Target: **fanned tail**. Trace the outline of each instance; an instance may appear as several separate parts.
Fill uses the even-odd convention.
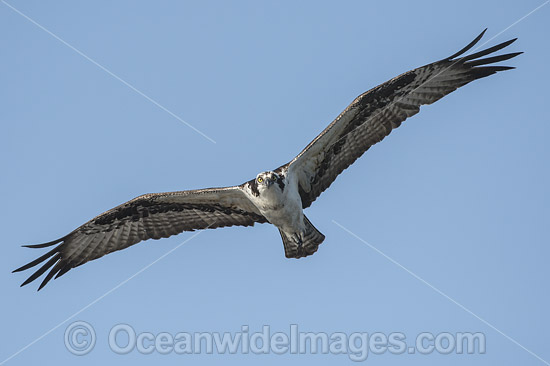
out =
[[[304,233],[294,233],[292,234],[286,233],[279,229],[280,234],[282,239],[285,251],[285,256],[288,258],[302,258],[311,255],[317,251],[318,247],[324,240],[325,236],[314,227],[306,216],[304,214],[304,223],[306,227]]]

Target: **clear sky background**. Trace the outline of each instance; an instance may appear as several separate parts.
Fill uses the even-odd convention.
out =
[[[144,242],[73,270],[37,293],[37,283],[18,288],[30,273],[9,273],[44,252],[19,247],[61,237],[99,213],[143,193],[239,184],[289,161],[359,94],[401,73],[455,53],[488,26],[485,40],[497,35],[543,3],[539,1],[342,1],[266,2],[23,1],[11,0],[13,6],[217,142],[211,142],[1,2],[0,3],[0,121],[2,220],[0,363],[61,324],[4,364],[161,364],[327,365],[352,363],[346,355],[168,355],[114,354],[107,345],[108,331],[118,323],[130,324],[139,332],[236,332],[248,324],[252,333],[269,324],[273,331],[288,331],[290,323],[310,332],[404,332],[411,343],[419,332],[484,332],[487,342],[486,355],[372,355],[364,362],[380,365],[545,365],[506,336],[550,362],[549,230],[549,72],[550,3],[488,42],[487,47],[519,36],[509,50],[526,53],[506,63],[518,68],[465,86],[414,116],[354,164],[305,213],[327,238],[314,256],[299,260],[286,260],[277,228],[269,225],[205,231],[72,318],[67,319],[192,236],[189,232],[165,240]],[[86,356],[76,356],[64,349],[64,329],[76,319],[91,323],[98,334],[96,347]],[[340,224],[475,314],[469,313],[334,223]]]

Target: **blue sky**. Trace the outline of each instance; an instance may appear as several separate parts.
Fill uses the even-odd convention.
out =
[[[484,332],[487,345],[486,354],[372,355],[364,362],[377,364],[468,365],[545,365],[528,350],[549,361],[548,337],[550,298],[548,294],[550,203],[548,89],[550,6],[546,5],[520,21],[544,1],[504,2],[500,1],[280,2],[239,1],[235,2],[25,1],[0,2],[0,77],[1,117],[0,151],[3,231],[0,284],[3,291],[0,343],[0,363],[8,365],[67,364],[129,363],[275,365],[353,363],[347,355],[301,354],[168,355],[116,354],[108,347],[108,332],[119,323],[129,324],[138,332],[237,332],[246,324],[253,333],[268,324],[274,331],[287,331],[292,323],[309,332],[402,332],[413,341],[420,332]],[[192,233],[138,245],[77,268],[37,293],[35,284],[19,289],[26,275],[9,273],[43,252],[19,247],[61,237],[92,217],[139,194],[238,184],[289,161],[359,94],[407,70],[443,58],[463,47],[487,26],[488,46],[519,36],[509,49],[526,53],[506,63],[518,68],[476,82],[425,108],[345,171],[305,214],[327,238],[314,256],[300,260],[286,260],[277,229],[269,225],[204,231],[178,248]],[[79,319],[92,325],[98,338],[94,350],[83,356],[72,355],[63,344],[66,327]],[[10,8],[17,9],[159,104],[155,104]],[[180,120],[190,124],[217,143],[198,134]],[[168,252],[167,256],[130,278]]]

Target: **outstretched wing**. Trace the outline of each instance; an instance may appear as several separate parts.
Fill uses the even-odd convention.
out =
[[[268,222],[248,199],[241,186],[233,187],[196,190],[142,195],[101,214],[62,238],[43,244],[25,246],[32,248],[42,248],[59,244],[51,250],[35,260],[15,270],[17,272],[31,268],[47,260],[43,265],[24,282],[22,286],[31,282],[50,269],[40,286],[39,290],[49,282],[53,277],[57,278],[73,268],[112,252],[126,248],[143,240],[165,238],[185,231],[238,225],[245,226]]]
[[[483,36],[485,30],[463,49],[451,56],[444,59],[410,71],[396,77],[366,92],[358,97],[319,135],[291,162],[279,168],[280,171],[286,171],[297,176],[303,209],[308,207],[324,190],[328,188],[340,173],[349,166],[373,145],[380,141],[405,120],[418,112],[421,105],[432,103],[471,81],[491,75],[497,72],[514,68],[505,66],[482,66],[513,58],[522,52],[512,53],[492,57],[482,58],[511,44],[514,39],[468,56],[457,58],[473,47]]]

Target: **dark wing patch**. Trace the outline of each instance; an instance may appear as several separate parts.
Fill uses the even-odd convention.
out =
[[[21,285],[26,285],[50,270],[40,285],[39,290],[47,284],[53,277],[57,278],[73,268],[112,252],[124,249],[143,240],[165,238],[185,231],[238,225],[247,226],[267,222],[264,216],[260,214],[239,187],[210,189],[143,195],[116,207],[96,217],[62,238],[47,243],[35,245],[25,245],[31,248],[42,248],[57,245],[47,253],[14,271],[17,272],[29,269],[47,260],[47,261]]]
[[[418,113],[421,105],[432,103],[471,81],[491,75],[499,71],[513,69],[513,67],[501,66],[481,66],[510,59],[520,54],[520,52],[485,58],[480,58],[497,51],[511,44],[514,39],[462,58],[456,58],[472,48],[482,38],[484,31],[462,50],[447,58],[402,74],[366,92],[358,97],[318,136],[293,160],[278,169],[285,169],[298,176],[300,194],[303,208],[309,207],[316,198],[331,185],[338,175],[373,145],[380,141],[401,124],[406,119]]]

